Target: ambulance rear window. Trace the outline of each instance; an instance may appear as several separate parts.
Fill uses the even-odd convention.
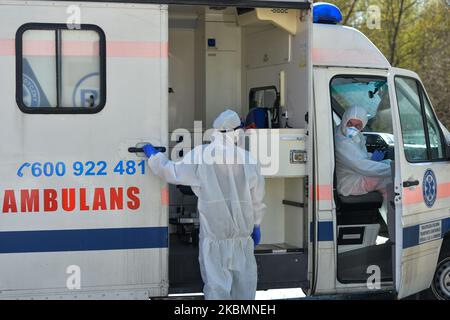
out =
[[[16,70],[17,74],[16,93],[16,100],[20,109],[26,113],[95,113],[100,111],[105,105],[106,86],[105,81],[105,35],[99,27],[92,25],[81,25],[71,30],[67,24],[47,24],[33,23],[21,26],[17,32],[16,41]]]

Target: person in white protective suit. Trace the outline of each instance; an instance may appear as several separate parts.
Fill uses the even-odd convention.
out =
[[[169,183],[190,186],[198,198],[198,208],[200,220],[199,259],[201,275],[204,283],[204,295],[207,300],[238,299],[251,300],[255,298],[257,283],[257,267],[253,249],[260,241],[260,224],[265,213],[264,194],[264,179],[261,175],[259,166],[246,150],[236,146],[241,120],[234,111],[227,110],[216,119],[213,125],[215,130],[210,144],[196,147],[179,162],[170,161],[150,145],[144,146],[144,151],[149,158],[148,163],[153,173]]]
[[[367,152],[366,143],[366,137],[361,133],[368,121],[367,111],[363,107],[353,106],[346,111],[343,116],[340,124],[335,130],[335,135],[337,190],[340,195],[347,196],[353,195],[356,196],[365,194],[370,192],[377,191],[381,193],[383,197],[383,204],[379,212],[387,224],[387,193],[386,188],[388,184],[392,182],[391,168],[388,160],[384,160],[384,153],[378,150],[373,153]]]

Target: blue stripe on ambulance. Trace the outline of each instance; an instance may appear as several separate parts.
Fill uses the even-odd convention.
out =
[[[333,221],[320,221],[318,224],[318,241],[334,241]],[[314,231],[313,227],[313,223],[311,223],[310,226],[310,240],[312,243],[313,239],[313,231]]]
[[[420,225],[415,225],[413,226],[407,227],[403,229],[403,247],[404,249],[416,246],[420,244],[419,241]],[[448,218],[441,220],[442,222],[441,237],[439,238],[443,238],[446,233],[450,231],[450,218]]]
[[[0,232],[0,253],[52,252],[73,251],[114,250],[137,249],[168,248],[168,227],[148,227],[146,228],[127,228],[105,229],[58,230],[20,231],[12,231]]]
[[[415,225],[403,229],[403,248],[407,248],[419,245],[419,235],[420,225]],[[318,223],[318,241],[334,241],[333,221],[323,221]],[[450,231],[450,218],[442,219],[442,227],[441,238],[443,238],[446,233]],[[310,227],[310,241],[313,242],[313,225],[311,222]]]

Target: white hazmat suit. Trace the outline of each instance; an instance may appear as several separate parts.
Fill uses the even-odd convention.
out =
[[[264,194],[264,180],[260,173],[260,168],[247,151],[235,145],[237,135],[234,129],[240,125],[240,119],[235,112],[227,110],[218,117],[214,123],[214,128],[218,130],[214,133],[211,144],[196,147],[179,162],[171,162],[161,153],[149,158],[148,162],[151,169],[154,173],[169,183],[191,186],[198,199],[198,208],[200,221],[199,259],[201,275],[204,283],[204,291],[205,299],[244,299],[249,300],[255,298],[257,282],[257,268],[254,252],[254,243],[251,237],[254,226],[260,224],[265,213]]]
[[[355,137],[351,138],[347,136],[348,121],[353,119],[362,121],[363,128],[367,125],[368,119],[366,110],[361,107],[355,106],[350,108],[344,113],[341,123],[335,130],[335,136],[337,188],[338,193],[344,196],[355,195],[362,195],[374,191],[380,192],[383,196],[384,201],[380,212],[386,223],[387,219],[387,196],[386,187],[392,180],[391,173],[391,169],[388,161],[371,161],[372,154],[367,152],[366,143],[366,138],[362,133],[358,133]]]

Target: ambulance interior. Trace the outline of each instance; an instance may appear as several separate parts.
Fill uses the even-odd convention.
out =
[[[394,137],[393,133],[391,109],[387,79],[380,77],[350,75],[352,76],[337,76],[331,80],[330,87],[334,129],[339,125],[345,111],[352,106],[357,105],[364,108],[368,114],[368,123],[362,132],[366,139],[367,152],[372,153],[376,150],[381,150],[385,152],[384,161],[391,166],[392,178],[386,189],[388,202],[386,208],[382,208],[383,198],[381,192],[375,191],[356,196],[344,196],[340,194],[337,185],[336,168],[334,176],[334,198],[336,206],[337,228],[337,279],[342,283],[366,283],[370,275],[375,272],[380,275],[381,282],[392,282],[392,257],[394,253],[395,231],[395,209],[393,205],[394,194],[393,185],[395,174]],[[369,181],[373,181],[371,177],[367,177]]]
[[[194,132],[194,121],[202,121],[199,131],[203,132],[212,127],[213,120],[225,109],[236,110],[247,126],[250,122],[258,133],[280,128],[280,152],[276,154],[280,163],[279,169],[265,175],[267,212],[261,226],[262,236],[261,243],[255,250],[258,266],[258,289],[306,287],[307,283],[307,207],[305,187],[307,182],[306,159],[302,156],[306,154],[306,116],[309,103],[310,72],[311,68],[308,54],[309,36],[307,11],[275,9],[265,9],[170,5],[169,11],[169,154],[172,160],[179,160],[193,147],[194,141],[186,147],[186,137],[176,129],[184,128],[189,134]],[[201,292],[203,284],[200,275],[198,259],[198,223],[197,200],[190,187],[169,185],[169,218],[170,222],[169,267],[170,293]],[[250,114],[257,110],[264,111],[255,121]]]

